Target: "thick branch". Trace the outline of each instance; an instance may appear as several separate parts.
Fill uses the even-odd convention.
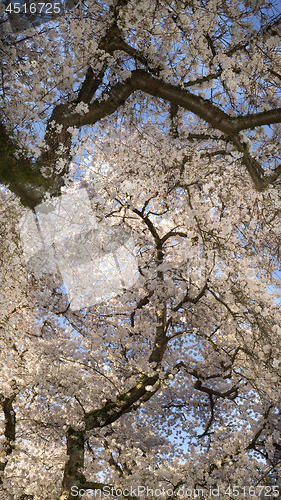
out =
[[[196,115],[206,121],[215,128],[226,134],[230,135],[236,131],[231,122],[233,119],[207,100],[197,96],[179,87],[162,81],[152,76],[144,70],[136,70],[132,72],[132,76],[122,83],[117,83],[110,91],[109,97],[106,101],[100,102],[97,100],[89,106],[89,112],[82,116],[78,114],[72,114],[69,112],[68,105],[64,106],[65,112],[57,116],[57,122],[67,126],[79,126],[93,124],[99,119],[112,113],[135,91],[140,90],[153,96],[161,98],[176,105],[180,106]]]
[[[71,490],[74,486],[80,488],[81,483],[85,482],[85,478],[83,474],[81,474],[80,470],[84,465],[84,431],[77,431],[70,427],[67,432],[67,450],[68,460],[65,466],[62,488],[63,492],[59,500],[71,500],[75,498],[81,499],[81,495],[77,496],[76,492]]]
[[[276,180],[280,174],[280,167],[272,175],[265,179],[261,166],[253,159],[245,149],[238,136],[239,131],[264,125],[281,122],[281,108],[237,117],[232,117],[210,102],[180,87],[163,81],[144,70],[134,70],[126,81],[116,83],[107,94],[103,96],[103,100],[97,99],[89,105],[89,111],[82,115],[74,111],[77,103],[83,99],[86,104],[90,102],[101,81],[104,71],[95,79],[92,78],[93,73],[90,67],[75,103],[57,105],[53,112],[47,128],[45,139],[49,149],[39,158],[37,170],[27,158],[19,162],[15,160],[13,150],[14,146],[10,139],[1,134],[0,152],[4,158],[0,165],[0,180],[9,185],[12,190],[21,197],[23,203],[32,208],[41,201],[45,193],[58,194],[63,183],[63,175],[67,170],[70,157],[71,137],[67,131],[68,127],[80,127],[86,125],[92,125],[101,119],[115,112],[136,91],[142,91],[148,94],[162,99],[193,113],[217,130],[228,136],[233,143],[243,155],[243,161],[257,189],[260,190]],[[118,28],[113,24],[99,45],[109,51],[122,46]],[[62,144],[65,149],[63,156],[66,161],[65,170],[59,174],[55,173],[55,163],[58,158],[58,149]],[[47,181],[40,173],[39,166],[43,166],[50,170],[50,177]],[[60,132],[50,126],[53,121],[63,126]]]
[[[177,86],[162,81],[152,76],[147,72],[143,70],[135,70],[127,80],[122,83],[118,83],[111,88],[108,99],[99,103],[98,99],[89,106],[89,112],[82,116],[76,113],[71,113],[69,106],[65,105],[62,109],[57,108],[56,121],[64,126],[64,130],[69,126],[81,127],[79,126],[94,124],[100,119],[116,111],[128,98],[134,92],[140,90],[148,94],[165,100],[176,106],[180,106],[185,109],[195,114],[208,123],[215,129],[219,130],[228,136],[239,151],[243,153],[243,161],[254,183],[255,187],[259,190],[263,189],[272,179],[276,180],[279,174],[279,170],[266,180],[262,168],[256,160],[252,158],[247,151],[246,147],[240,140],[238,134],[241,130],[272,123],[277,123],[281,122],[281,108],[274,110],[233,118],[206,99],[204,99]]]
[[[4,414],[5,422],[4,434],[5,438],[4,445],[3,443],[4,460],[0,462],[0,470],[2,473],[5,469],[8,461],[8,457],[13,451],[15,447],[16,423],[16,417],[15,412],[12,405],[16,396],[15,394],[10,397],[5,397],[2,395],[0,395],[0,403]],[[0,477],[0,484],[4,483],[2,477]]]
[[[98,78],[94,78],[94,73],[91,67],[89,67],[87,71],[85,79],[78,94],[77,100],[77,104],[79,102],[89,103],[92,99],[102,80],[103,74],[105,72],[101,72],[101,73]]]
[[[20,149],[16,142],[8,133],[4,125],[0,123],[0,183],[8,186],[10,190],[16,194],[20,198],[23,205],[33,208],[40,203],[47,191],[51,191],[51,194],[58,194],[53,191],[53,185],[48,182],[48,180],[41,175],[39,166],[35,164],[33,160],[25,153]]]
[[[143,375],[141,381],[124,394],[120,395],[115,402],[110,402],[103,408],[91,411],[85,414],[83,418],[87,431],[96,428],[101,428],[115,421],[128,410],[133,408],[134,404],[138,403],[138,401],[146,395],[148,400],[154,394],[156,389],[160,388],[160,384],[158,381],[159,375],[155,374],[154,376],[148,377],[147,375]],[[148,386],[153,386],[154,390],[153,392],[145,388]]]
[[[276,109],[255,113],[250,114],[232,119],[233,130],[237,133],[243,130],[249,129],[253,129],[259,126],[268,125],[281,122],[281,108],[276,108]]]

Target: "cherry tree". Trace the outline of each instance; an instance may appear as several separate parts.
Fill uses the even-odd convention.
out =
[[[280,4],[276,1],[192,0],[167,2],[163,0],[82,1],[71,10],[49,22],[15,32],[1,3],[1,121],[0,132],[1,294],[0,330],[1,336],[1,499],[66,500],[96,497],[129,498],[280,498],[281,429],[280,342],[281,331],[279,262],[280,258],[281,163],[280,159],[281,107]],[[106,233],[104,254],[114,247],[117,228],[132,238],[138,274],[113,294],[79,307],[72,307],[60,269],[42,268],[39,274],[26,259],[21,223],[27,217],[41,218],[39,212],[65,196],[77,198],[82,192],[97,224]]]

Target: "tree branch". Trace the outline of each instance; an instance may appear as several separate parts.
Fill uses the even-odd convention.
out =
[[[257,189],[261,190],[277,179],[281,172],[280,167],[269,177],[265,179],[261,166],[249,155],[239,138],[238,133],[243,130],[273,123],[281,123],[281,108],[237,117],[231,117],[217,106],[179,86],[168,83],[156,78],[144,70],[139,69],[132,71],[131,76],[123,82],[119,82],[112,86],[108,93],[89,104],[95,91],[98,87],[104,72],[104,68],[97,79],[92,79],[93,73],[90,67],[78,95],[78,99],[74,102],[66,104],[61,104],[55,107],[46,130],[45,139],[48,149],[42,154],[35,167],[29,159],[17,162],[12,151],[16,147],[7,136],[0,133],[0,151],[4,157],[0,165],[0,178],[5,184],[9,184],[11,189],[20,196],[24,204],[32,208],[41,201],[47,191],[54,195],[58,194],[63,183],[63,176],[67,171],[70,158],[71,136],[67,130],[69,126],[79,128],[85,125],[92,125],[101,119],[115,112],[136,91],[142,91],[148,94],[162,99],[193,113],[213,127],[229,137],[231,141],[238,150],[243,153],[243,161]],[[120,43],[119,30],[114,24],[108,31],[101,43],[101,47],[111,50]],[[62,144],[64,148],[63,158],[67,161],[64,170],[59,174],[55,174],[55,164],[59,156],[58,149]],[[75,111],[75,106],[83,99],[89,105],[89,111],[81,115]],[[49,170],[50,178],[46,179],[41,175],[39,170],[42,165]],[[63,127],[60,131],[50,125],[54,122]],[[35,193],[31,192],[35,185]],[[24,180],[19,180],[22,176]]]
[[[72,494],[72,487],[79,487],[85,481],[85,477],[81,473],[79,469],[83,468],[84,464],[84,432],[75,430],[70,427],[67,432],[67,454],[69,458],[65,465],[64,472],[63,482],[62,487],[62,495],[60,496],[60,500],[71,500],[75,498],[81,499],[81,495]]]
[[[194,385],[194,388],[199,391],[204,392],[209,395],[216,396],[222,398],[226,398],[231,400],[235,399],[238,395],[238,389],[237,387],[233,387],[227,391],[225,392],[216,391],[216,390],[206,387],[202,387],[202,381],[198,379]]]
[[[3,450],[5,455],[4,460],[0,462],[0,470],[2,473],[5,469],[8,462],[8,456],[12,453],[15,448],[16,426],[16,417],[15,412],[12,405],[15,398],[17,394],[13,394],[11,397],[4,397],[1,393],[0,398],[0,403],[4,414],[5,424],[4,432],[5,440],[3,446]],[[0,484],[3,484],[3,479],[1,475],[0,480]]]
[[[267,124],[281,122],[281,108],[269,111],[241,116],[233,118],[209,101],[189,92],[177,86],[162,81],[152,76],[144,70],[136,70],[131,73],[131,77],[122,83],[119,82],[112,87],[105,101],[95,100],[89,107],[89,112],[83,115],[71,112],[67,104],[62,108],[58,108],[54,116],[57,122],[63,125],[64,129],[70,126],[78,127],[95,123],[100,119],[116,111],[128,98],[134,92],[140,90],[148,94],[165,100],[171,103],[175,106],[180,106],[186,110],[193,113],[211,125],[214,129],[218,130],[227,135],[238,150],[243,153],[243,161],[251,177],[256,188],[261,191],[272,179],[276,180],[280,173],[279,168],[272,176],[265,179],[262,168],[256,160],[252,158],[241,141],[238,135],[239,131]]]
[[[110,402],[103,408],[91,411],[85,414],[83,418],[87,431],[96,428],[101,428],[115,421],[136,403],[145,395],[146,395],[149,400],[155,392],[160,386],[158,373],[152,376],[142,375],[141,381],[129,390],[119,396],[115,402]],[[152,391],[146,389],[147,386],[152,386],[156,390]]]

